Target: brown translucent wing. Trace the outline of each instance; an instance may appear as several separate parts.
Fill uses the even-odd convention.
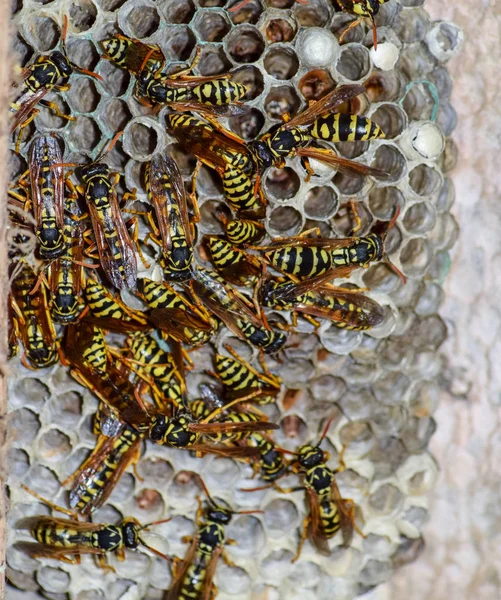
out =
[[[201,600],[211,600],[212,594],[213,580],[215,573],[219,557],[222,551],[222,547],[217,547],[213,551],[206,569],[206,574],[203,586],[203,592]]]
[[[102,549],[85,546],[81,546],[77,548],[54,547],[49,545],[39,543],[22,541],[16,543],[15,547],[25,553],[32,558],[50,558],[58,560],[64,560],[64,558],[82,554],[103,554]]]
[[[311,104],[305,110],[282,126],[288,129],[294,127],[311,125],[315,120],[324,115],[333,112],[336,107],[345,102],[365,92],[365,88],[360,85],[344,85],[337,88],[319,100]]]
[[[116,288],[121,289],[125,287],[130,288],[135,286],[137,277],[137,268],[136,259],[133,246],[119,207],[117,197],[115,191],[111,190],[109,195],[109,199],[111,210],[111,218],[117,233],[117,239],[120,250],[120,257],[115,259],[108,244],[103,223],[95,206],[92,202],[88,203],[89,212],[91,219],[101,264],[106,274],[110,281]],[[123,264],[123,276],[119,266]]]
[[[353,536],[354,526],[354,506],[352,502],[342,498],[338,487],[334,478],[331,484],[331,496],[337,507],[340,520],[340,528],[343,539],[343,546],[348,547],[350,544]]]
[[[44,208],[50,212],[54,212],[57,223],[62,232],[63,228],[64,186],[64,174],[63,167],[59,166],[52,166],[49,174],[45,173],[40,181],[41,165],[46,153],[50,163],[54,165],[62,163],[62,154],[55,135],[48,135],[36,137],[30,148],[29,163],[29,167],[32,195],[34,214],[37,224],[40,225],[41,221],[42,212]],[[54,189],[54,194],[49,196],[44,196],[41,189],[48,184]],[[46,206],[47,201],[51,201],[51,207]],[[48,177],[52,178],[50,182],[46,181]]]
[[[185,310],[177,308],[162,308],[160,309],[152,309],[149,318],[156,327],[162,329],[165,322],[167,322],[169,328],[173,325],[185,326],[204,331],[209,331],[212,329],[212,325],[206,320],[195,312],[189,309]]]
[[[241,423],[229,422],[201,423],[193,423],[188,426],[191,431],[202,434],[233,433],[245,432],[264,431],[277,429],[280,427],[276,424],[265,421],[255,421],[251,422],[239,422]]]
[[[259,448],[255,447],[241,446],[222,446],[207,444],[200,444],[196,445],[193,445],[188,449],[202,453],[208,453],[215,454],[219,456],[238,459],[239,458],[258,458],[260,454]]]
[[[26,517],[16,522],[16,528],[29,530],[37,525],[54,526],[58,526],[66,528],[70,528],[80,532],[88,532],[99,531],[104,526],[99,523],[82,522],[72,519],[57,518],[49,516],[33,516],[31,517]]]
[[[139,40],[132,38],[127,38],[117,33],[116,38],[134,42],[132,47],[127,50],[126,67],[129,71],[136,75],[139,75],[149,61],[154,61],[159,63],[163,66],[165,63],[165,56],[158,46],[152,46],[145,44]]]
[[[20,107],[15,113],[11,113],[12,120],[10,132],[12,133],[29,115],[33,109],[51,90],[45,87],[42,87],[35,93],[28,91],[21,96],[15,103],[19,103]]]
[[[119,435],[111,438],[106,437],[104,442],[100,447],[96,454],[92,453],[91,456],[77,472],[69,498],[70,506],[75,507],[87,491],[89,485],[99,471],[103,469],[103,462],[104,458],[109,459],[112,454],[114,445]],[[103,486],[99,488],[99,492],[93,495],[91,499],[80,511],[83,515],[87,515],[104,504],[110,495],[123,473],[132,462],[136,459],[140,447],[141,439],[139,438],[131,446],[127,452],[121,456],[120,461],[110,477],[106,481]]]
[[[201,103],[194,101],[188,101],[186,102],[177,103],[175,102],[170,104],[170,107],[174,110],[184,111],[188,110],[192,112],[198,113],[204,116],[216,118],[222,118],[237,117],[245,115],[249,113],[250,109],[248,106],[236,102],[231,104],[211,105]]]
[[[210,126],[195,125],[184,127],[176,127],[171,130],[172,135],[176,137],[188,151],[210,167],[220,171],[224,170],[228,165],[232,153],[237,152],[243,154],[249,154],[248,150],[244,143],[239,143],[235,140],[226,136],[221,132],[216,130]]]
[[[306,158],[317,160],[332,167],[342,173],[353,174],[353,173],[366,176],[371,176],[379,178],[387,178],[389,174],[384,171],[341,157],[331,150],[326,148],[315,148],[308,146],[309,147],[297,149],[297,155]]]
[[[178,572],[176,571],[174,579],[168,592],[165,600],[179,600],[181,589],[189,567],[192,563],[195,557],[198,543],[198,538],[196,534],[191,543],[186,555]]]
[[[330,552],[328,544],[328,540],[324,532],[320,516],[319,496],[312,490],[306,489],[308,496],[310,513],[309,514],[310,521],[309,528],[309,533],[310,539],[319,552],[323,554],[329,555]]]
[[[138,331],[144,331],[152,329],[152,325],[147,322],[147,321],[143,324],[137,322],[129,321],[107,317],[96,317],[88,313],[87,313],[82,321],[96,326],[104,330],[116,333],[128,333]]]

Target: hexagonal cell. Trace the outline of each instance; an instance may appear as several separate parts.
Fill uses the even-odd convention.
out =
[[[195,35],[188,25],[173,25],[163,29],[163,38],[166,42],[161,45],[167,59],[179,61],[185,61],[189,60],[197,43]],[[198,67],[202,75],[210,75],[213,73],[202,73],[200,61]],[[201,53],[203,58],[204,51]]]
[[[65,571],[61,569],[47,566],[43,566],[37,573],[37,580],[44,590],[50,593],[55,593],[60,594],[68,591],[70,584],[70,575]]]
[[[173,23],[177,24],[184,23],[186,24],[191,22],[196,10],[192,0],[162,0],[157,3],[158,8],[165,16],[165,18],[168,23]]]
[[[67,50],[70,60],[82,68],[89,70],[93,70],[100,60],[100,56],[96,49],[95,45],[90,40],[73,38],[67,42]]]
[[[381,102],[388,102],[398,100],[402,95],[406,86],[405,80],[402,74],[396,69],[384,72],[382,71],[376,71],[372,72],[364,84],[368,98],[372,103]]]
[[[47,52],[55,48],[60,38],[60,27],[51,17],[41,15],[34,15],[28,23],[23,24],[23,31],[25,39],[39,52]]]
[[[298,85],[298,89],[307,101],[314,100],[318,100],[333,90],[335,86],[335,83],[331,76],[327,71],[320,69],[315,69],[305,74],[301,79]]]
[[[97,15],[97,10],[94,4],[91,0],[77,0],[77,2],[72,2],[69,9],[69,20],[72,27],[79,33],[90,29],[95,23]]]
[[[322,0],[309,0],[307,4],[302,4],[296,3],[293,10],[296,18],[299,24],[304,27],[325,27],[329,21],[330,14],[327,4]]]
[[[294,528],[298,523],[299,519],[298,510],[293,502],[281,498],[277,498],[265,506],[264,521],[267,533],[273,537],[279,536],[283,536],[283,532]]]
[[[71,88],[67,94],[68,101],[72,109],[80,113],[89,113],[94,112],[98,105],[100,99],[100,95],[97,91],[95,83],[91,80],[87,78],[79,78],[73,80]]]
[[[32,490],[40,494],[45,498],[49,499],[53,498],[60,489],[61,485],[57,477],[53,471],[41,465],[35,465],[28,473],[25,482]]]
[[[205,45],[202,50],[201,58],[197,68],[202,76],[216,75],[228,72],[231,67],[231,64],[227,57],[223,48],[219,46],[215,46]]]
[[[410,207],[406,212],[403,219],[403,223],[406,229],[411,233],[418,235],[426,233],[434,227],[436,219],[436,215],[432,205],[426,202],[420,202]]]
[[[102,8],[103,11],[114,11],[120,8],[126,1],[127,0],[97,0],[98,5]]]
[[[299,66],[299,61],[297,55],[292,49],[283,47],[271,48],[264,57],[264,67],[269,74],[276,79],[283,80],[289,80],[297,73]]]
[[[68,437],[60,431],[56,429],[50,429],[41,435],[39,442],[38,450],[41,457],[48,462],[59,462],[65,459],[71,452],[71,445]]]
[[[39,409],[50,396],[50,390],[39,379],[30,377],[25,377],[23,378],[19,378],[14,385],[10,394],[9,402],[11,407],[14,408],[24,406],[28,404]]]
[[[159,142],[157,129],[153,126],[153,121],[144,122],[136,121],[130,123],[126,128],[124,135],[124,145],[127,152],[130,156],[137,160],[143,161],[147,160],[155,153],[158,148]]]
[[[432,256],[432,252],[426,240],[422,238],[413,238],[402,249],[400,255],[400,261],[404,272],[410,276],[417,276],[423,274],[431,261]]]
[[[372,213],[377,219],[386,220],[390,220],[395,213],[396,207],[402,207],[404,203],[404,198],[402,193],[398,188],[391,186],[386,187],[372,189],[369,194],[369,207]]]
[[[351,201],[341,205],[335,215],[331,220],[332,225],[338,234],[342,237],[347,237],[352,235],[354,227],[358,226],[356,218],[360,219],[360,226],[355,235],[360,235],[365,231],[369,231],[372,221],[371,216],[362,202],[354,203]]]
[[[264,107],[267,114],[270,118],[281,119],[286,113],[293,117],[299,109],[300,101],[296,91],[292,86],[279,86],[271,88],[264,102]]]
[[[360,193],[364,185],[365,180],[365,176],[361,175],[340,172],[338,171],[332,180],[338,190],[342,194],[350,196]]]
[[[303,221],[301,213],[292,207],[282,206],[276,208],[272,211],[268,221],[268,227],[272,234],[279,237],[287,237],[296,235],[302,230]]]
[[[421,196],[427,196],[435,193],[438,189],[442,181],[441,175],[434,169],[424,164],[420,164],[413,169],[409,174],[409,185],[415,193]]]
[[[265,179],[265,188],[268,194],[278,200],[286,200],[294,197],[298,192],[300,185],[300,179],[296,172],[291,167],[287,167],[283,169],[269,169],[269,170]]]
[[[336,65],[336,69],[338,73],[350,81],[358,81],[366,77],[371,66],[370,55],[368,49],[362,46],[356,45],[348,45],[342,47],[340,56]]]
[[[265,118],[259,109],[255,108],[252,108],[244,115],[240,117],[234,117],[229,120],[230,129],[245,140],[248,141],[255,139],[261,131],[265,122]]]
[[[396,104],[382,104],[371,114],[370,118],[380,126],[384,132],[387,139],[392,139],[400,135],[407,125],[407,117],[403,110]]]
[[[7,455],[7,465],[8,469],[9,477],[19,479],[23,477],[26,473],[29,468],[30,464],[30,459],[28,453],[23,450],[16,448],[9,448]]]
[[[265,27],[265,33],[267,41],[271,44],[276,43],[292,41],[294,39],[296,32],[295,22],[280,18],[275,18],[270,20]]]
[[[127,124],[132,119],[132,115],[126,102],[123,101],[117,98],[110,98],[104,101],[104,104],[101,108],[100,118],[103,123],[108,129],[112,133],[123,130]]]
[[[25,445],[35,438],[40,427],[40,422],[38,416],[32,411],[26,408],[20,408],[20,409],[9,412],[9,421],[10,433],[12,437],[12,444],[17,445]]]
[[[311,189],[307,192],[303,206],[306,216],[311,219],[318,220],[330,219],[338,209],[338,198],[333,188],[326,186],[319,186]]]
[[[429,87],[426,85],[420,83],[416,83],[407,92],[403,101],[402,106],[408,116],[409,120],[419,120],[426,119],[430,117],[435,106],[436,102]]]
[[[237,25],[244,23],[251,24],[255,24],[258,22],[263,10],[262,3],[258,0],[250,0],[245,6],[237,10],[232,10],[229,15],[233,23]],[[233,8],[237,6],[241,3],[241,0],[230,0],[228,8]],[[211,0],[216,2],[217,0]],[[207,1],[212,1],[210,0],[204,0]]]
[[[394,146],[385,143],[377,148],[374,159],[371,166],[384,171],[389,175],[385,178],[385,182],[395,182],[401,179],[404,175],[407,168],[406,161],[401,152]]]
[[[101,61],[98,68],[98,71],[102,78],[100,84],[109,95],[115,97],[122,96],[126,93],[130,83],[131,77],[127,71],[116,66],[110,61]]]
[[[139,38],[146,38],[151,36],[158,30],[160,23],[160,17],[158,13],[157,8],[154,3],[146,0],[142,0],[138,3],[123,6],[125,10],[121,10],[121,19],[126,23],[132,37]]]
[[[243,85],[248,89],[243,99],[246,101],[257,98],[263,91],[264,87],[263,76],[261,72],[257,67],[249,65],[250,66],[241,67],[233,71],[232,72],[232,81]]]
[[[222,41],[229,31],[231,27],[231,24],[223,11],[206,10],[208,11],[201,10],[197,12],[192,26],[199,40],[207,42],[218,42]]]
[[[139,470],[142,477],[146,479],[161,480],[165,482],[169,481],[172,477],[174,472],[172,465],[168,462],[157,457],[151,457],[141,461]]]
[[[248,25],[239,25],[233,29],[226,39],[226,45],[228,53],[235,62],[240,63],[252,63],[257,61],[263,53],[265,48],[265,43],[258,29]]]
[[[364,37],[365,39],[366,30],[364,26],[359,26],[348,29],[348,27],[354,20],[353,15],[344,12],[340,12],[335,14],[330,25],[330,29],[334,35],[335,35],[339,42],[341,35],[343,35],[342,44],[357,43],[363,43]]]
[[[80,151],[88,152],[95,149],[102,139],[100,130],[97,124],[92,118],[84,116],[79,116],[77,120],[70,123],[68,137],[71,144]]]
[[[234,518],[227,529],[227,535],[238,542],[233,553],[237,556],[246,556],[250,557],[255,556],[261,552],[265,544],[266,537],[260,520],[255,517],[247,515]]]

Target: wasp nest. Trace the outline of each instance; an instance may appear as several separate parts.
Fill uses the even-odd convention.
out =
[[[319,227],[324,237],[344,236],[350,228],[346,203],[357,201],[364,234],[375,220],[389,221],[399,206],[402,213],[387,237],[387,253],[408,278],[406,286],[384,262],[354,273],[352,279],[386,309],[383,323],[366,333],[343,330],[326,321],[316,332],[305,322],[281,361],[268,360],[270,371],[281,375],[288,393],[269,409],[269,416],[281,426],[274,439],[289,451],[318,438],[322,420],[335,417],[323,446],[331,452],[330,465],[335,469],[342,447],[347,468],[336,477],[343,496],[357,503],[357,522],[366,536],[355,535],[349,549],[334,537],[332,556],[323,557],[307,542],[298,563],[291,564],[306,509],[304,493],[281,495],[273,489],[248,494],[239,490],[253,485],[250,466],[225,458],[196,458],[185,452],[146,443],[137,469],[141,479],[125,472],[106,505],[95,513],[95,522],[117,522],[123,516],[136,516],[142,523],[173,516],[171,521],[151,531],[152,544],[167,553],[183,556],[187,550],[180,537],[193,532],[197,490],[176,476],[182,470],[198,470],[214,496],[228,502],[235,510],[262,509],[262,514],[236,516],[227,532],[238,544],[227,549],[237,568],[219,564],[215,578],[221,599],[350,599],[389,579],[394,569],[415,559],[423,546],[422,529],[427,517],[427,497],[437,476],[437,466],[426,449],[436,426],[433,416],[439,397],[437,378],[441,368],[438,350],[446,335],[446,326],[438,314],[451,246],[457,237],[457,226],[450,212],[455,193],[448,175],[455,162],[455,147],[450,137],[455,125],[455,113],[449,101],[452,84],[444,64],[456,50],[460,33],[449,23],[431,22],[420,0],[390,0],[382,6],[376,19],[380,49],[374,53],[370,28],[365,24],[351,30],[340,45],[337,38],[353,17],[336,10],[328,0],[309,0],[305,4],[287,0],[252,1],[237,12],[227,12],[226,0],[78,0],[74,2],[24,0],[16,3],[14,19],[19,31],[13,44],[23,66],[33,56],[58,46],[63,13],[69,15],[68,52],[72,61],[103,76],[99,82],[75,72],[70,89],[59,96],[63,108],[78,118],[69,123],[43,108],[25,135],[55,130],[65,142],[65,162],[90,162],[120,128],[125,134],[106,159],[111,168],[125,174],[127,188],[137,188],[139,201],[147,202],[143,184],[145,161],[165,149],[175,158],[187,183],[196,164],[165,131],[165,108],[156,114],[134,100],[132,76],[100,57],[99,42],[117,32],[160,46],[173,69],[191,62],[199,45],[202,50],[196,74],[209,75],[232,71],[235,80],[248,86],[249,114],[229,119],[229,127],[247,140],[281,122],[282,113],[295,114],[337,84],[363,82],[368,93],[356,108],[379,124],[387,134],[384,140],[337,145],[338,153],[389,172],[385,180],[343,175],[316,164],[316,175],[307,182],[299,159],[291,160],[284,170],[268,169],[263,180],[268,203],[265,229],[271,237],[295,235],[308,228]],[[10,545],[27,535],[14,529],[21,517],[48,511],[19,488],[21,481],[59,505],[67,505],[62,482],[81,464],[96,442],[90,425],[97,401],[59,365],[41,372],[27,370],[16,358],[10,364],[10,494],[8,576],[12,586],[38,596],[84,600],[129,598],[160,599],[172,580],[167,563],[140,552],[129,552],[123,564],[111,559],[117,573],[102,573],[88,556],[78,565],[28,557]],[[204,167],[198,185],[201,218],[198,235],[222,232],[216,215],[225,208],[220,182]],[[187,375],[191,398],[213,364],[214,351],[228,341],[250,361],[251,350],[223,329],[212,344],[190,353],[196,368]],[[13,180],[26,169],[27,144],[12,160]]]

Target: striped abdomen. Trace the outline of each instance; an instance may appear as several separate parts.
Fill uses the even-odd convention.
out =
[[[264,226],[257,221],[242,219],[233,219],[226,222],[225,227],[225,232],[226,236],[231,243],[235,245],[250,244],[259,240],[264,236]]]
[[[292,274],[302,279],[320,275],[332,268],[333,264],[331,252],[324,249],[310,246],[287,246],[279,249],[270,251],[265,254],[266,259],[275,267],[284,272]]]
[[[385,137],[384,133],[378,125],[366,117],[341,113],[323,115],[315,121],[310,130],[310,135],[315,138],[322,140],[334,142],[351,141],[366,141]]]
[[[215,105],[223,105],[239,101],[246,93],[246,87],[239,83],[222,79],[202,83],[192,89],[193,96],[200,102],[204,104]]]
[[[92,339],[86,349],[82,352],[82,356],[84,363],[93,369],[99,372],[103,372],[106,371],[107,357],[106,345],[102,330],[94,326],[92,328]]]
[[[225,387],[235,391],[239,391],[252,390],[249,388],[254,388],[259,387],[259,383],[256,377],[245,365],[231,357],[218,354],[216,354],[215,361],[216,372]]]
[[[254,193],[254,186],[250,177],[238,169],[228,165],[225,168],[222,174],[222,179],[224,195],[226,200],[232,209],[236,211],[261,211],[262,207],[258,198]]]
[[[84,290],[85,300],[89,307],[91,313],[94,317],[106,319],[107,318],[129,321],[131,319],[119,303],[118,304],[102,285],[102,284],[92,279],[88,279]]]

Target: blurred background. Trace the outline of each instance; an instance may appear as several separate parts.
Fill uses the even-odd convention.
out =
[[[460,226],[460,237],[452,253],[452,267],[445,284],[445,301],[440,312],[448,324],[449,338],[442,348],[444,355],[441,404],[435,416],[438,428],[431,442],[431,449],[439,464],[440,476],[430,502],[430,520],[425,530],[426,549],[415,563],[400,570],[390,584],[379,587],[365,597],[371,600],[444,600],[449,597],[458,600],[492,600],[501,598],[501,425],[501,313],[499,308],[501,265],[501,172],[499,161],[501,142],[501,86],[498,70],[501,33],[501,0],[463,0],[459,2],[428,0],[424,6],[434,19],[453,20],[465,32],[465,42],[461,53],[448,64],[454,83],[453,104],[458,114],[458,124],[453,136],[460,152],[454,176],[456,197],[453,213]]]

